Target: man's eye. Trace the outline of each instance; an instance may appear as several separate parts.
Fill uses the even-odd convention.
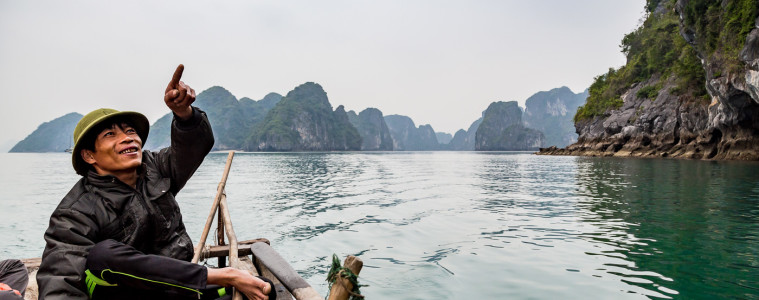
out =
[[[103,134],[104,138],[105,136],[109,136],[113,135],[113,132],[110,131]]]
[[[134,133],[137,131],[133,130],[135,129],[129,128],[125,131],[128,133]]]

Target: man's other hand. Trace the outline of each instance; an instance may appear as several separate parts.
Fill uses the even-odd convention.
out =
[[[244,294],[245,294],[248,299],[255,300],[269,300],[268,294],[275,288],[268,283],[252,275],[246,271],[231,268],[230,267],[218,269],[212,268],[208,268],[207,279],[207,283],[219,285],[227,287],[232,286]]]

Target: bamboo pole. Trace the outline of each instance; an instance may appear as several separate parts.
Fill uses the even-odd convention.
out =
[[[225,245],[224,234],[224,225],[221,210],[218,210],[217,222],[217,245],[219,246],[223,246]],[[226,256],[221,256],[217,258],[218,262],[218,268],[222,268],[226,267]]]
[[[226,198],[226,194],[222,193],[220,204],[220,208],[222,215],[225,230],[229,243],[230,248],[229,255],[229,259],[230,267],[239,268],[238,243],[232,224],[228,209]]]
[[[210,228],[212,222],[215,214],[219,206],[225,186],[228,175],[231,168],[232,159],[234,155],[234,151],[230,151],[228,155],[222,179],[217,188],[217,193],[214,199],[212,206],[199,242],[196,248],[192,261],[194,263],[198,263],[200,256],[205,244]]]
[[[330,291],[328,300],[347,300],[351,295],[351,291],[353,286],[348,279],[343,278],[338,275],[338,277],[335,282],[332,286]],[[363,263],[362,260],[355,256],[350,255],[345,259],[343,267],[350,269],[354,274],[358,275],[363,267]]]
[[[253,275],[258,275],[252,273],[256,270],[251,271],[247,264],[243,264],[240,260],[238,254],[238,242],[232,223],[226,199],[226,194],[222,191],[219,207],[223,221],[224,227],[229,243],[229,266],[236,269],[246,270]],[[243,300],[243,295],[239,290],[235,289],[233,295],[233,300]],[[251,263],[249,266],[253,267]]]

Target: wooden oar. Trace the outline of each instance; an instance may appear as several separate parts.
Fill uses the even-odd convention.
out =
[[[323,300],[324,298],[319,295],[292,267],[289,263],[282,258],[272,247],[265,243],[260,242],[252,244],[251,249],[255,258],[261,261],[265,267],[269,269],[277,278],[292,294],[298,300]]]
[[[230,151],[228,155],[222,179],[217,188],[217,193],[212,204],[212,206],[199,242],[195,249],[194,254],[192,261],[194,263],[198,263],[202,249],[204,248],[207,237],[210,230],[211,224],[213,221],[214,215],[219,207],[219,204],[223,195],[226,182],[229,172],[231,168],[232,159],[234,155],[234,151]]]

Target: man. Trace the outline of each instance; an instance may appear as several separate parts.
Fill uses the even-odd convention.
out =
[[[212,131],[205,113],[191,105],[195,99],[195,91],[181,81],[184,65],[179,65],[165,91],[164,102],[174,115],[171,132],[171,146],[158,152],[142,151],[143,142],[148,138],[149,122],[143,115],[135,112],[121,112],[110,109],[98,109],[84,116],[74,130],[74,147],[72,163],[76,172],[83,176],[64,198],[51,216],[49,226],[45,233],[46,246],[37,278],[40,290],[39,299],[136,299],[213,299],[223,295],[227,290],[214,285],[237,288],[250,299],[268,299],[267,294],[275,297],[271,284],[244,271],[229,268],[213,269],[188,262],[193,257],[193,247],[184,225],[175,197],[202,162],[214,143]]]

